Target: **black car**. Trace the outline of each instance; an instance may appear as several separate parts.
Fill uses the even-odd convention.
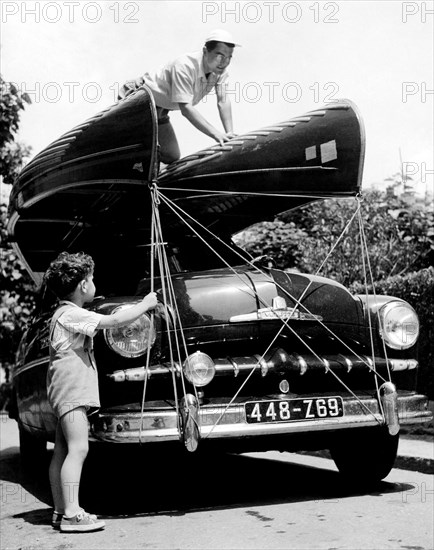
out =
[[[89,308],[105,314],[130,306],[151,290],[156,290],[160,302],[154,313],[144,315],[127,328],[101,331],[95,339],[95,354],[99,373],[101,410],[90,418],[89,437],[95,441],[181,446],[192,452],[202,448],[228,451],[329,449],[341,473],[373,481],[383,479],[395,463],[400,425],[425,422],[431,418],[426,397],[416,393],[418,317],[408,302],[389,296],[353,295],[341,284],[320,276],[274,269],[267,259],[253,259],[233,243],[232,235],[254,223],[321,198],[346,197],[351,201],[360,192],[365,140],[362,121],[355,105],[345,100],[198,152],[159,171],[155,107],[145,87],[60,138],[44,150],[24,170],[13,189],[9,230],[16,248],[37,283],[51,260],[62,250],[83,250],[95,257],[97,291],[105,295],[95,299]],[[18,420],[23,455],[54,439],[56,419],[47,402],[48,326],[56,300],[42,289],[41,306],[20,345],[13,377],[15,408],[12,415]]]

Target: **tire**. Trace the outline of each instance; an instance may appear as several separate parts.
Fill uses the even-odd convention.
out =
[[[42,467],[45,467],[47,463],[47,442],[45,439],[34,436],[19,423],[19,435],[20,455],[21,461],[24,471],[33,471]]]
[[[384,479],[390,472],[396,460],[399,440],[399,434],[391,436],[385,427],[367,430],[355,429],[344,434],[337,434],[333,443],[330,448],[331,455],[342,477],[353,486],[358,485],[375,484]]]

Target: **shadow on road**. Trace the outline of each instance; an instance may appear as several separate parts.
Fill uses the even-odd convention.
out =
[[[344,486],[338,473],[334,471],[283,461],[239,455],[224,454],[220,455],[196,454],[162,456],[146,452],[146,448],[130,449],[123,446],[94,448],[86,461],[82,477],[80,496],[81,503],[84,508],[103,517],[142,515],[181,515],[189,512],[305,501],[340,500],[359,494],[383,494],[400,492],[411,489],[410,485],[382,482],[373,490],[357,491]],[[48,451],[47,462],[23,474],[21,468],[18,448],[10,448],[5,451],[1,464],[1,478],[5,481],[19,484],[36,499],[50,506],[51,500],[47,470],[52,451]],[[33,524],[43,524],[49,521],[47,508],[22,513],[18,516]]]
[[[46,506],[51,506],[51,495],[48,478],[48,455],[46,463],[42,465],[38,462],[30,471],[25,472],[22,467],[18,447],[10,447],[2,451],[2,457],[0,463],[0,479],[2,482],[2,503],[6,504],[13,499],[18,500],[21,505],[21,510],[30,506],[31,510],[11,516],[17,518],[23,518],[26,522],[36,525],[46,526],[47,530],[51,530],[50,522],[51,518],[50,510]],[[46,507],[34,509],[34,504],[45,503]]]

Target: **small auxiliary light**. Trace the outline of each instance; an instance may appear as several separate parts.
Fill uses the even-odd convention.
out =
[[[201,387],[210,383],[215,375],[215,365],[211,357],[204,353],[198,351],[187,357],[187,358],[183,364],[183,370],[187,380],[196,386]]]

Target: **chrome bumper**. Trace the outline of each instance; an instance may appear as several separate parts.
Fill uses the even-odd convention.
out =
[[[200,407],[199,418],[200,435],[202,439],[225,439],[294,434],[298,433],[331,431],[343,429],[384,425],[385,421],[376,398],[358,397],[343,397],[344,413],[343,417],[287,422],[251,424],[247,423],[243,404],[221,405],[204,405]],[[91,425],[90,440],[123,443],[151,443],[176,441],[180,439],[178,415],[176,409],[165,407],[153,407],[151,411],[145,409],[143,413],[130,411],[120,412],[101,411]],[[433,416],[428,408],[428,399],[420,394],[398,395],[398,418],[401,425],[428,422]]]

